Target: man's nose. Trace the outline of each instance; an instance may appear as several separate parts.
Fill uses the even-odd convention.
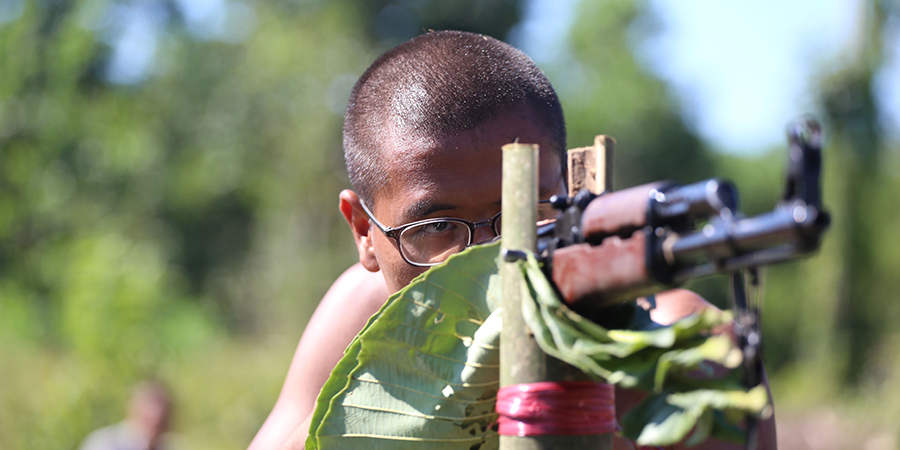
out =
[[[483,224],[475,227],[473,238],[473,244],[481,244],[490,241],[496,237],[496,236],[491,227],[490,224]]]

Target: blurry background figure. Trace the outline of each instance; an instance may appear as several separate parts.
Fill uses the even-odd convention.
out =
[[[161,450],[169,448],[166,444],[164,434],[168,427],[172,410],[170,398],[167,389],[157,382],[144,382],[137,387],[131,397],[128,409],[128,417],[123,421],[117,424],[102,428],[90,434],[81,446],[81,450]]]

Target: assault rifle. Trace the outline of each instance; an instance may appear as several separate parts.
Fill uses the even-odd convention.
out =
[[[583,189],[573,197],[554,196],[550,201],[560,212],[557,222],[538,228],[537,249],[549,278],[553,280],[563,300],[578,311],[609,306],[673,287],[691,279],[719,273],[728,273],[802,257],[816,250],[830,221],[828,213],[822,209],[820,192],[821,130],[816,122],[806,119],[791,126],[788,133],[789,153],[784,196],[772,211],[753,217],[744,217],[740,211],[738,190],[732,183],[715,178],[683,186],[668,181],[652,183],[597,196]]]

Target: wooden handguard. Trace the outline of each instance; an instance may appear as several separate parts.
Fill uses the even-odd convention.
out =
[[[585,209],[582,219],[582,230],[586,243],[555,249],[552,258],[552,277],[565,302],[575,308],[590,309],[608,306],[631,300],[660,290],[662,286],[655,282],[647,269],[647,241],[646,234],[648,199],[664,183],[652,183],[604,195],[594,199]]]
[[[628,301],[660,290],[660,286],[653,282],[648,273],[645,262],[646,254],[646,239],[643,231],[638,230],[629,239],[622,239],[617,236],[607,238],[600,245],[578,244],[555,250],[553,257],[553,278],[565,302],[575,309],[594,309]],[[599,272],[605,276],[596,276]]]
[[[647,223],[647,211],[650,195],[666,183],[658,182],[639,186],[603,195],[594,199],[585,209],[582,220],[584,238],[586,242],[598,244],[608,236],[630,237],[635,230],[642,229]]]

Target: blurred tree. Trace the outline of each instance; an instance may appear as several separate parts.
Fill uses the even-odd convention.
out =
[[[890,298],[900,287],[896,274],[900,267],[896,257],[897,249],[893,235],[897,228],[897,205],[900,201],[896,173],[891,166],[890,152],[897,152],[896,142],[890,142],[879,125],[880,109],[875,92],[876,77],[886,64],[887,47],[884,42],[891,30],[885,25],[900,19],[900,8],[893,2],[873,0],[859,2],[861,12],[857,38],[845,66],[821,82],[821,99],[832,134],[831,155],[843,168],[836,181],[842,191],[835,196],[835,210],[841,214],[837,224],[839,244],[832,255],[841,261],[827,302],[833,304],[833,317],[829,324],[832,330],[824,329],[821,336],[808,335],[811,341],[824,341],[826,333],[842,341],[845,363],[840,369],[844,382],[881,384],[885,382],[884,340],[893,333],[900,309]]]
[[[489,35],[502,40],[506,37],[512,27],[521,20],[524,1],[520,0],[459,0],[455,1],[427,0],[376,0],[374,1],[359,1],[359,6],[370,19],[368,29],[369,34],[382,49],[390,48],[427,30],[457,30],[475,32]]]
[[[603,2],[580,2],[576,14],[577,19],[570,33],[571,57],[560,66],[547,69],[560,91],[567,120],[570,147],[591,145],[596,134],[609,134],[617,140],[614,183],[618,189],[661,179],[670,179],[686,183],[713,176],[713,161],[695,133],[686,124],[666,85],[637,60],[635,47],[655,30],[657,25],[645,1],[616,0]]]
[[[206,379],[180,416],[193,428],[207,419],[216,429],[226,423],[201,409],[222,397],[238,397],[240,376],[215,377],[207,371],[191,372],[190,365],[204,361],[203,351],[227,341],[228,334],[284,329],[296,333],[333,276],[352,261],[352,245],[344,240],[334,198],[345,183],[340,148],[341,103],[349,90],[345,79],[359,72],[369,58],[369,44],[354,32],[360,20],[349,2],[263,3],[211,2],[206,10],[192,2],[146,1],[4,2],[0,19],[0,301],[0,394],[2,398],[0,448],[72,448],[89,429],[119,420],[119,403],[134,380],[157,373],[176,379],[175,392],[183,394],[192,377]],[[237,415],[239,439],[244,446],[259,423]],[[62,384],[56,372],[68,374]]]

